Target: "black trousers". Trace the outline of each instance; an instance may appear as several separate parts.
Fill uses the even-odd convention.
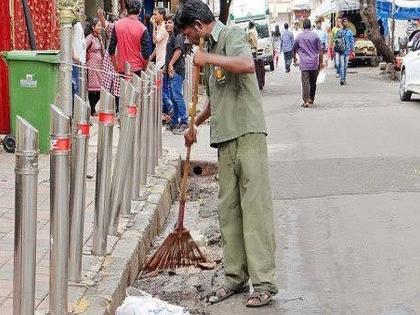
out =
[[[314,102],[316,93],[316,83],[319,72],[319,70],[302,70],[301,72],[302,88],[302,97],[304,102]]]
[[[99,102],[100,98],[100,91],[89,91],[88,94],[89,103],[91,108],[91,115],[93,115],[96,113],[96,109],[95,108],[97,103]]]

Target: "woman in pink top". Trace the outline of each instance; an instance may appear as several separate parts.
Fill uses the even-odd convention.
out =
[[[100,36],[101,28],[101,24],[99,20],[95,18],[90,26],[90,34],[86,38],[87,55],[86,56],[87,60],[88,74],[88,96],[91,109],[91,114],[96,115],[95,107],[100,98],[100,94],[102,79],[102,70],[103,66],[104,50],[102,42]]]

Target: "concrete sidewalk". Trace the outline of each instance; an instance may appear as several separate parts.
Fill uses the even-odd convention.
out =
[[[132,202],[132,217],[120,219],[119,237],[108,237],[108,252],[106,258],[91,256],[91,240],[94,212],[97,127],[94,123],[89,146],[89,155],[88,172],[93,178],[87,180],[87,189],[85,219],[83,266],[82,268],[83,280],[81,285],[69,285],[69,310],[79,314],[112,314],[124,297],[125,287],[135,280],[143,262],[151,242],[157,234],[164,222],[171,203],[177,195],[178,179],[180,172],[180,154],[184,152],[183,137],[174,135],[168,131],[164,131],[163,141],[164,145],[164,156],[160,161],[158,169],[148,188],[148,200],[141,202]],[[14,222],[15,211],[14,206],[15,177],[14,173],[15,155],[0,151],[0,313],[5,314],[13,314],[13,278]],[[49,155],[41,155],[39,161],[37,228],[37,248],[36,289],[35,298],[37,314],[44,314],[48,311],[49,265],[50,222],[49,179]],[[193,152],[193,158],[203,158],[216,153],[208,146],[208,125],[200,135],[200,140]],[[119,137],[119,129],[114,127],[114,157]]]

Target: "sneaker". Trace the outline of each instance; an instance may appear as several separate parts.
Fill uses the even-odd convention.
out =
[[[337,73],[336,76],[336,78],[340,78],[340,74]]]
[[[340,80],[340,84],[342,87],[345,83],[343,80]]]
[[[172,130],[173,134],[178,135],[183,135],[185,131],[188,127],[186,124],[181,124],[183,125],[180,125],[175,129]]]

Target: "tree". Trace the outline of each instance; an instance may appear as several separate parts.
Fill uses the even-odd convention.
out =
[[[229,17],[230,6],[233,0],[220,0],[220,12],[219,19],[222,23],[227,24]]]
[[[384,61],[389,63],[394,62],[395,58],[393,53],[393,49],[391,50],[387,45],[382,35],[381,35],[378,23],[376,5],[376,0],[360,0],[360,13],[363,20],[368,26],[368,36],[375,46],[379,54],[383,56]]]

